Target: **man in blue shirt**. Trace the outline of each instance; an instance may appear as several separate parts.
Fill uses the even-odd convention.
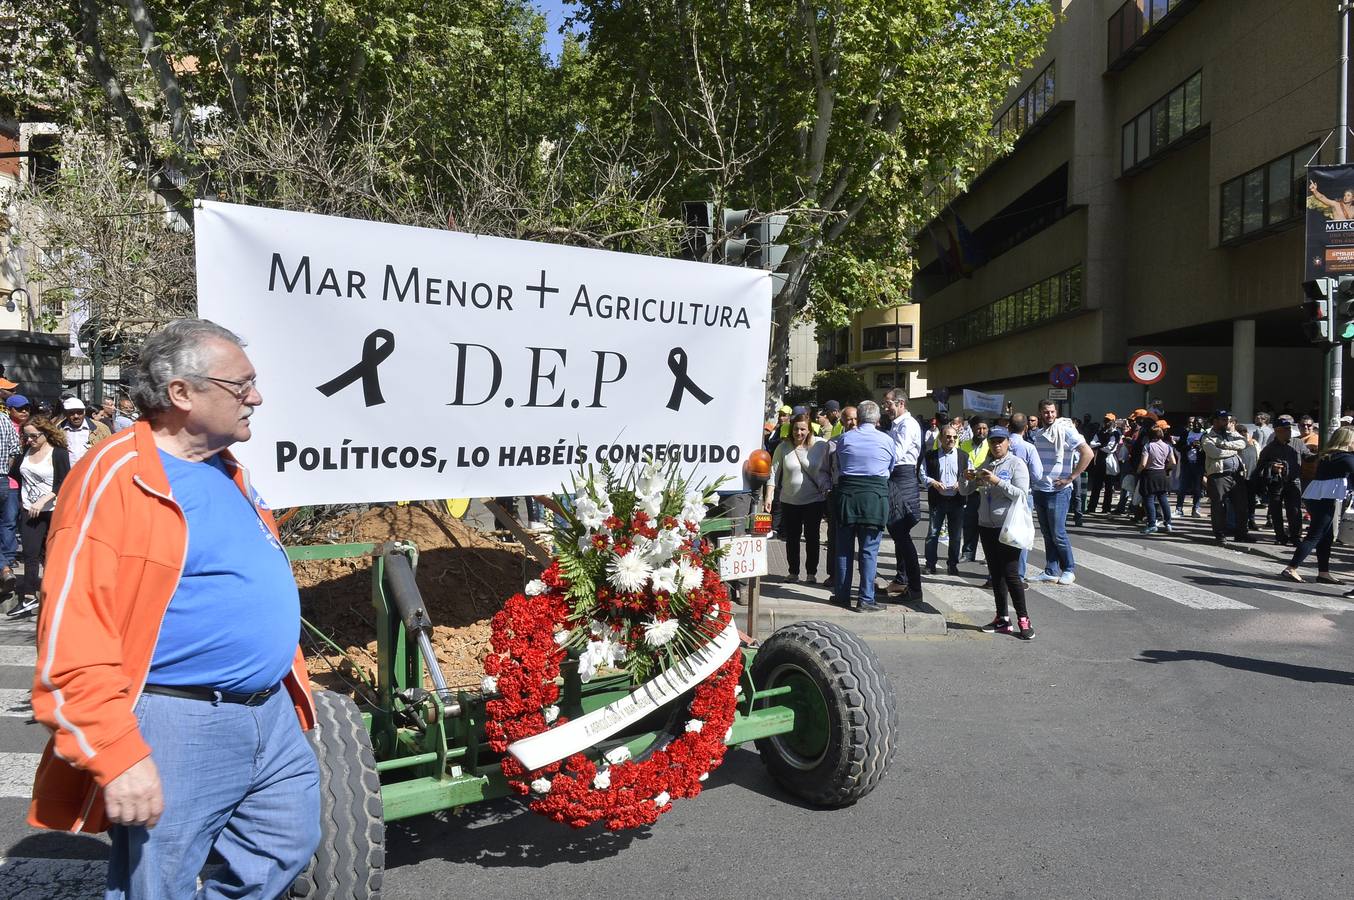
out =
[[[875,581],[880,541],[889,517],[889,478],[896,461],[894,440],[877,429],[881,409],[872,401],[864,401],[857,405],[858,426],[836,439],[832,456],[834,472],[837,478],[833,493],[836,521],[836,545],[834,549],[834,603],[850,607],[853,556],[858,546],[860,583],[858,595],[858,610],[863,613],[875,612],[880,609],[875,600]]]

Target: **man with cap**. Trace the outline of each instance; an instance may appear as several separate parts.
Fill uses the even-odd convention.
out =
[[[1252,480],[1255,494],[1268,502],[1269,523],[1274,530],[1276,541],[1279,545],[1290,544],[1296,546],[1301,540],[1302,519],[1300,471],[1303,457],[1308,451],[1305,445],[1294,446],[1291,441],[1295,423],[1293,417],[1282,414],[1273,425],[1273,437],[1260,452],[1255,474]]]
[[[789,436],[789,425],[792,412],[792,408],[787,405],[781,405],[777,411],[777,420],[766,437],[763,447],[770,453],[774,453],[776,445]]]
[[[1234,537],[1239,541],[1248,541],[1247,526],[1249,497],[1242,455],[1248,444],[1248,439],[1234,429],[1229,411],[1221,408],[1214,413],[1212,428],[1199,440],[1204,457],[1205,484],[1210,501],[1210,518],[1215,543],[1223,544],[1227,527],[1228,503],[1231,507]]]
[[[19,385],[15,382],[0,376],[0,402],[5,401],[17,391]]]
[[[842,416],[840,404],[835,400],[828,400],[824,405],[823,410],[827,417],[831,425],[829,432],[822,435],[825,439],[829,439],[840,436],[845,429],[841,420]]]
[[[61,427],[67,434],[67,445],[72,466],[91,448],[103,440],[111,436],[109,429],[102,423],[95,421],[88,416],[84,403],[78,397],[70,397],[63,401],[64,420]]]
[[[1103,415],[1101,426],[1090,439],[1089,445],[1095,454],[1089,469],[1089,499],[1086,509],[1087,513],[1095,513],[1102,490],[1104,491],[1103,512],[1109,514],[1114,490],[1114,482],[1118,473],[1116,453],[1122,436],[1117,427],[1117,415],[1112,412],[1107,412]],[[1110,458],[1116,461],[1110,463]]]

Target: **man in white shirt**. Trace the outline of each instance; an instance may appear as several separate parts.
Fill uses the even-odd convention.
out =
[[[61,425],[67,436],[67,445],[71,463],[73,467],[89,449],[103,439],[109,437],[110,433],[106,426],[91,419],[86,413],[86,407],[79,398],[71,397],[63,401],[64,420]]]
[[[1056,582],[1066,585],[1075,583],[1074,560],[1066,523],[1073,491],[1072,485],[1093,460],[1093,453],[1073,420],[1059,417],[1056,403],[1046,399],[1039,404],[1039,419],[1042,427],[1033,432],[1030,440],[1038,454],[1043,468],[1043,477],[1031,480],[1036,515],[1044,537],[1046,568],[1034,581]]]
[[[889,516],[888,531],[895,543],[898,570],[893,580],[886,588],[887,594],[916,602],[922,600],[920,561],[910,530],[920,521],[919,481],[917,471],[921,455],[922,435],[920,424],[907,410],[907,399],[904,390],[892,389],[886,396],[884,404],[892,416],[891,436],[894,441],[896,461],[889,480]]]

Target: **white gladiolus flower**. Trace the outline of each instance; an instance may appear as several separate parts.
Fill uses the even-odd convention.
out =
[[[645,641],[648,646],[657,647],[667,644],[676,636],[680,625],[676,619],[667,619],[662,621],[652,620],[644,623]]]
[[[636,490],[637,494],[646,495],[661,495],[667,486],[666,478],[655,464],[649,463],[642,472],[637,482]]]
[[[696,732],[698,733],[703,729],[704,721],[697,719],[691,719],[686,724],[685,728],[686,732]]]
[[[633,550],[623,556],[613,556],[608,565],[608,582],[619,591],[634,592],[642,590],[648,582],[653,569]]]
[[[486,676],[483,677],[481,684],[482,692],[488,694],[497,692],[497,678],[494,676]]]
[[[530,787],[533,792],[541,794],[548,793],[552,785],[551,779],[543,778],[537,778],[531,782]]]
[[[541,579],[533,579],[526,584],[524,592],[526,596],[538,596],[547,592],[547,586]]]
[[[662,559],[669,559],[682,546],[685,541],[679,529],[663,529],[659,533],[655,542],[657,547],[661,549],[664,555]]]
[[[672,565],[666,565],[653,571],[651,578],[652,589],[656,592],[661,591],[672,594],[677,592],[677,579],[678,569]]]
[[[609,788],[611,784],[611,777],[608,768],[603,768],[597,772],[593,780],[593,787],[598,790],[604,790]]]
[[[552,724],[558,719],[560,712],[558,705],[552,705],[545,708],[543,713],[546,724]]]
[[[699,491],[692,491],[685,497],[683,507],[679,519],[684,522],[688,521],[699,524],[706,516],[706,506],[703,494]]]
[[[578,538],[577,545],[580,553],[586,553],[592,549],[591,538],[587,533]]]
[[[665,791],[657,795],[654,799],[655,805],[659,807],[665,806],[670,802],[671,798],[670,794]]]
[[[582,682],[587,683],[593,678],[600,667],[606,665],[614,665],[624,659],[625,653],[623,646],[607,637],[600,640],[590,640],[579,658],[578,665],[579,677]]]
[[[703,569],[687,560],[681,560],[677,565],[677,583],[680,591],[687,592],[700,587],[703,581],[704,575]]]
[[[590,532],[601,528],[608,514],[604,512],[601,506],[589,497],[584,496],[576,501],[574,509],[579,522]]]
[[[633,758],[628,747],[624,745],[620,745],[607,752],[604,757],[607,763],[611,765],[619,765]]]
[[[607,623],[601,620],[594,619],[589,621],[589,632],[596,638],[601,638],[611,634],[611,628]]]
[[[663,497],[661,493],[652,493],[650,494],[642,494],[636,497],[637,508],[643,511],[652,518],[656,518],[660,514],[662,507]]]

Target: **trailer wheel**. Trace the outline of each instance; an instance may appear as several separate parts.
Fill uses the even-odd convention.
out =
[[[791,692],[761,701],[758,706],[786,705],[795,709],[795,730],[755,741],[756,746],[771,775],[790,793],[819,807],[849,806],[873,790],[887,770],[895,751],[897,724],[895,692],[873,651],[853,633],[827,621],[797,622],[777,630],[756,653],[751,673],[758,691],[787,686]]]
[[[332,691],[315,690],[313,694],[317,716],[316,727],[309,735],[319,761],[321,805],[321,838],[313,859],[292,886],[289,897],[316,900],[378,900],[381,894],[385,854],[385,837],[380,787],[371,740],[356,704],[349,697]]]

